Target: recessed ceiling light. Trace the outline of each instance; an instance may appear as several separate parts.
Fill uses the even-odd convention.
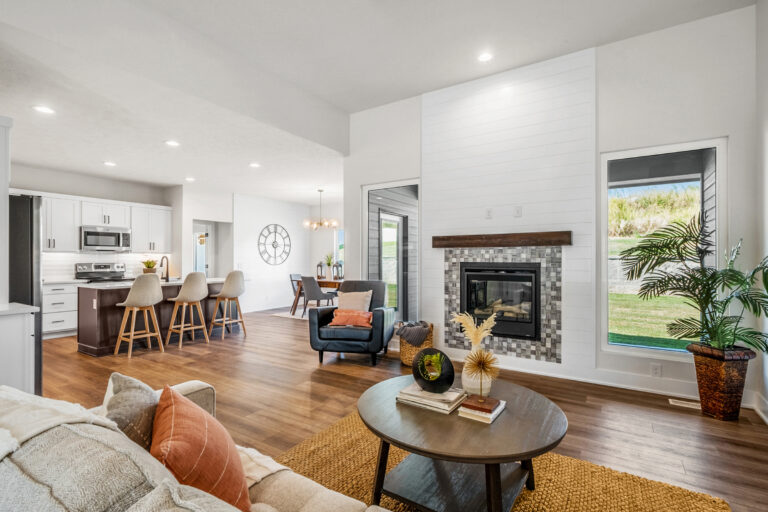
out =
[[[487,52],[483,52],[478,55],[477,60],[480,62],[487,62],[493,59],[493,55],[491,53]]]
[[[115,167],[117,164],[113,161],[105,161],[102,163],[106,166],[111,167]]]
[[[36,112],[44,114],[51,115],[56,113],[55,110],[47,106],[43,105],[37,105],[33,106],[33,108]]]
[[[249,165],[249,167],[254,168],[258,168],[262,166],[257,162],[251,162]]]
[[[172,147],[179,147],[180,145],[180,143],[178,141],[174,140],[167,140],[164,142],[167,146]]]
[[[193,177],[186,177],[186,181],[189,182],[194,182],[195,180],[195,178]]]

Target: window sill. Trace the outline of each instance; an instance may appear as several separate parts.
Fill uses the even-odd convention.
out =
[[[617,344],[611,344],[606,341],[602,342],[601,351],[610,354],[640,358],[662,360],[679,362],[694,363],[691,354],[686,351],[680,351],[655,348],[648,348]]]

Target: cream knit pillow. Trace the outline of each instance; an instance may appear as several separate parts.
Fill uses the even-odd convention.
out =
[[[364,292],[338,292],[338,309],[362,311],[369,311],[373,290],[369,290]]]

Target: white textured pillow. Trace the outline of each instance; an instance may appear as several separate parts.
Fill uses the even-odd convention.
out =
[[[372,289],[364,292],[338,292],[338,309],[361,311],[369,311],[372,298]]]

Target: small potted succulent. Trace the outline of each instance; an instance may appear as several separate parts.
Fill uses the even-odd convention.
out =
[[[146,260],[141,262],[144,268],[143,269],[143,273],[148,274],[155,273],[157,270],[156,266],[158,261],[154,260]]]
[[[702,413],[722,420],[738,420],[748,362],[757,355],[751,348],[763,352],[768,351],[768,336],[761,331],[743,324],[746,314],[760,317],[768,313],[768,256],[749,272],[737,269],[735,264],[740,252],[741,242],[727,252],[724,266],[720,268],[705,265],[705,259],[713,253],[713,233],[706,228],[706,218],[693,218],[688,224],[676,222],[643,237],[638,245],[620,253],[627,280],[642,279],[639,295],[642,299],[650,299],[664,295],[672,295],[684,298],[695,314],[690,317],[677,319],[667,324],[667,331],[673,338],[694,340],[686,348],[694,357]]]

